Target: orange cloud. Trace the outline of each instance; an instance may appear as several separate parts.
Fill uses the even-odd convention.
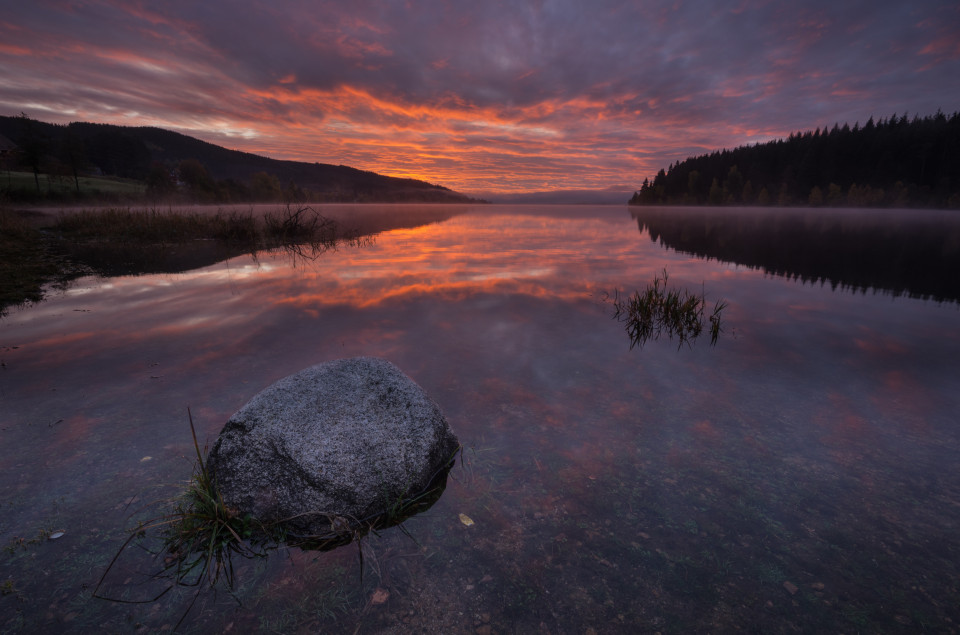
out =
[[[74,119],[171,128],[221,145],[277,158],[343,164],[391,175],[415,177],[464,191],[518,192],[545,189],[602,189],[613,184],[638,184],[664,166],[692,155],[750,143],[836,122],[867,120],[879,103],[896,103],[913,112],[935,111],[958,101],[953,78],[960,48],[950,28],[950,9],[913,7],[910,20],[881,11],[850,16],[826,6],[777,7],[765,2],[745,2],[711,13],[710,29],[704,29],[702,15],[682,3],[654,11],[616,2],[606,11],[572,5],[549,12],[533,11],[504,28],[503,15],[481,2],[437,11],[413,3],[399,12],[325,3],[300,13],[257,5],[243,12],[217,10],[213,1],[173,10],[164,5],[76,4],[61,8],[19,3],[0,22],[0,103],[12,112],[36,109],[58,124]],[[252,28],[264,36],[255,48],[247,42]]]

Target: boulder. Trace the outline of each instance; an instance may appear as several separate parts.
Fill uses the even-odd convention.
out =
[[[378,358],[362,357],[322,363],[284,378],[257,394],[228,420],[207,457],[207,468],[228,507],[266,523],[280,523],[290,536],[315,537],[358,530],[404,501],[427,490],[441,474],[444,478],[460,446],[438,406],[424,393],[423,389],[390,362]]]

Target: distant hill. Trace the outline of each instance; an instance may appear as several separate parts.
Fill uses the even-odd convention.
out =
[[[960,208],[960,112],[947,116],[939,112],[933,116],[909,120],[905,114],[876,122],[871,117],[865,125],[845,125],[792,134],[788,138],[689,158],[659,171],[652,182],[647,178],[629,202],[638,205],[745,205]]]
[[[0,117],[0,135],[17,145],[16,150],[3,152],[4,169],[26,169],[43,173],[57,173],[68,178],[91,174],[120,177],[146,182],[148,196],[159,197],[181,196],[204,202],[245,202],[297,198],[319,202],[440,202],[451,203],[474,202],[469,197],[440,186],[413,179],[390,177],[341,165],[278,160],[225,148],[179,133],[153,127],[131,127],[80,122],[60,126],[21,117]]]
[[[631,192],[628,188],[618,188],[616,189],[592,190],[563,190],[508,194],[481,194],[484,198],[494,203],[513,204],[558,204],[581,205],[597,205],[612,204],[623,205],[625,200],[630,196]]]

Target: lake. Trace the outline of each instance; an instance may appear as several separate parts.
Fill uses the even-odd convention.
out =
[[[178,627],[181,632],[683,633],[696,632],[956,632],[960,625],[960,215],[949,212],[644,208],[573,206],[341,206],[317,208],[343,220],[362,218],[365,238],[318,254],[281,250],[135,275],[84,277],[0,318],[0,632],[142,631]],[[149,577],[158,564],[136,546],[121,551],[100,592],[123,602],[93,598],[93,590],[137,522],[184,489],[196,459],[187,414],[189,407],[201,442],[212,443],[230,415],[272,381],[319,362],[362,355],[386,357],[419,383],[442,409],[465,448],[439,501],[427,511],[345,547],[321,553],[282,548],[263,559],[234,558],[234,587],[175,588],[153,601],[169,581]],[[633,347],[622,322],[614,319],[611,298],[643,289],[666,270],[669,286],[726,302],[719,339],[679,343],[664,336]]]

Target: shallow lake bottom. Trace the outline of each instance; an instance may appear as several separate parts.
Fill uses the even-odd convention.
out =
[[[957,630],[959,497],[960,315],[956,299],[920,299],[875,288],[855,289],[697,253],[699,248],[664,230],[659,240],[624,207],[476,206],[427,223],[381,231],[363,245],[345,246],[306,262],[282,251],[237,257],[184,273],[84,279],[41,303],[12,311],[0,320],[0,590],[0,631],[163,630],[197,631],[521,633],[651,632],[953,632]],[[429,511],[346,547],[323,553],[281,548],[265,559],[235,559],[235,588],[175,588],[154,602],[135,604],[94,599],[91,592],[147,505],[176,496],[193,469],[188,406],[202,442],[212,443],[228,416],[269,383],[317,362],[360,355],[384,356],[405,371],[440,405],[465,448],[440,500]],[[673,285],[728,302],[718,343],[657,340],[634,348],[608,302],[611,292],[640,290],[664,269]],[[166,582],[147,577],[157,564],[134,546],[112,568],[104,592],[127,602],[152,598]],[[377,212],[401,214],[404,208],[386,206]]]

